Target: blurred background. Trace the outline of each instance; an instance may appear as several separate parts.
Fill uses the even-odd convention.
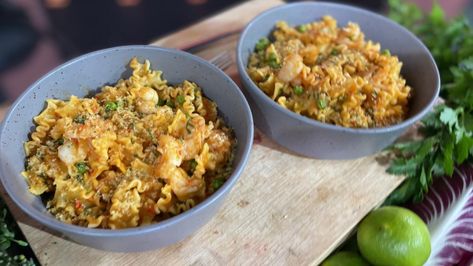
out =
[[[142,0],[0,0],[0,104],[14,101],[19,94],[38,78],[60,64],[74,57],[91,51],[114,46],[133,44],[146,44],[157,38],[196,22],[239,3],[244,1],[232,0],[170,0],[164,1]],[[440,4],[444,7],[448,16],[453,16],[465,11],[471,20],[473,16],[473,0],[439,0]],[[387,5],[386,1],[380,0],[358,0],[346,1],[338,0],[333,2],[346,3],[359,6],[383,13]],[[417,3],[427,10],[431,7],[431,0],[409,0]]]

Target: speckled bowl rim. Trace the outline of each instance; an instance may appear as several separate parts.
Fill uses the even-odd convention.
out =
[[[381,15],[364,9],[342,4],[323,2],[302,2],[286,4],[269,9],[261,13],[256,17],[250,21],[241,34],[237,46],[237,64],[240,75],[250,86],[246,88],[250,90],[267,104],[293,119],[297,120],[315,127],[340,131],[349,133],[362,134],[376,134],[389,132],[401,129],[410,125],[421,119],[432,108],[435,103],[440,91],[440,75],[435,61],[427,47],[411,32],[397,23]],[[242,49],[248,31],[263,17],[271,13],[282,10],[298,7],[302,8],[307,6],[316,7],[332,7],[346,9],[347,12],[356,12],[368,15],[385,22],[414,38],[415,40],[428,56],[434,68],[435,76],[435,93],[428,103],[421,111],[400,123],[386,127],[374,128],[351,128],[334,125],[321,122],[296,113],[281,106],[264,93],[253,81],[249,76],[247,72],[247,66],[243,66]]]
[[[131,228],[121,229],[109,229],[89,228],[65,223],[58,220],[51,216],[41,216],[39,211],[31,207],[24,206],[24,203],[11,196],[11,192],[4,182],[4,175],[0,178],[3,186],[14,203],[24,212],[40,223],[45,225],[59,232],[68,232],[74,234],[79,234],[84,236],[121,238],[122,237],[142,235],[169,227],[184,220],[198,212],[202,211],[217,200],[222,197],[226,196],[231,190],[242,173],[248,161],[253,142],[254,130],[251,110],[242,92],[232,79],[220,69],[200,57],[176,49],[168,48],[164,48],[148,45],[128,45],[104,49],[88,53],[70,60],[47,73],[31,85],[24,91],[12,105],[9,110],[3,121],[11,120],[12,112],[24,99],[29,91],[36,87],[45,79],[54,73],[85,58],[96,55],[120,50],[139,49],[144,49],[175,54],[190,58],[216,71],[236,90],[238,94],[243,100],[244,108],[247,111],[243,114],[249,122],[248,128],[245,134],[249,136],[246,144],[238,142],[239,145],[244,145],[242,153],[242,159],[235,165],[232,173],[225,183],[217,191],[194,207],[180,214],[165,220],[148,225]],[[1,122],[0,133],[4,131],[5,123]],[[0,176],[5,172],[2,165],[0,171]],[[26,189],[24,193],[30,193]]]

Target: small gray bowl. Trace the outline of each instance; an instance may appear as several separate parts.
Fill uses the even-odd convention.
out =
[[[193,55],[180,51],[149,46],[124,46],[90,53],[67,62],[47,74],[28,88],[15,102],[6,117],[0,129],[0,175],[1,181],[12,200],[25,212],[41,224],[75,242],[99,249],[124,252],[141,251],[159,248],[176,242],[185,238],[208,222],[217,211],[241,174],[247,162],[253,140],[253,123],[250,109],[241,91],[229,77],[215,66]],[[191,209],[179,215],[155,224],[134,228],[117,230],[93,229],[63,223],[48,213],[40,198],[30,193],[26,181],[20,174],[24,169],[25,156],[23,145],[34,126],[32,118],[40,113],[45,106],[45,100],[49,98],[68,99],[71,94],[82,97],[106,84],[114,84],[118,79],[129,76],[130,72],[127,66],[131,58],[137,56],[140,60],[149,59],[154,69],[162,70],[165,79],[172,84],[180,83],[186,79],[195,82],[201,86],[206,96],[215,101],[224,118],[233,129],[238,142],[235,155],[234,170],[223,186],[207,199]]]
[[[351,159],[373,154],[389,145],[407,129],[426,114],[432,107],[439,93],[440,79],[435,62],[427,48],[409,31],[396,23],[380,15],[361,9],[345,5],[319,2],[304,2],[283,5],[264,12],[251,21],[244,30],[240,37],[237,49],[237,63],[244,90],[253,112],[256,126],[269,137],[290,150],[306,156],[323,159]],[[389,127],[365,129],[346,128],[323,123],[295,113],[282,107],[275,102],[256,86],[247,73],[247,65],[249,56],[254,49],[256,43],[260,38],[270,36],[276,22],[283,20],[287,21],[291,26],[320,20],[325,15],[330,15],[337,20],[339,26],[343,26],[350,22],[358,23],[365,34],[366,39],[381,43],[382,49],[389,49],[393,55],[397,55],[403,63],[402,74],[413,89],[413,96],[410,101],[410,109],[407,119],[401,123]]]

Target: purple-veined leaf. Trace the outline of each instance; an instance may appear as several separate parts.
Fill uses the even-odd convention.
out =
[[[458,265],[459,262],[465,263],[469,260],[473,253],[473,164],[466,163],[454,169],[453,177],[442,177],[435,180],[430,189],[421,203],[409,206],[416,213],[427,223],[431,236],[432,251],[428,260],[425,265],[445,266],[450,265]]]

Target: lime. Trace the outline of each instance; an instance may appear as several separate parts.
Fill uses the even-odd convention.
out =
[[[424,222],[413,212],[405,208],[390,206],[386,206],[373,211],[362,221],[358,229],[357,236],[358,247],[363,257],[368,260],[371,264],[383,266],[388,266],[392,265],[401,266],[413,266],[422,265],[429,257],[431,250],[430,237],[428,229]]]
[[[325,260],[321,265],[322,266],[369,266],[369,263],[365,260],[359,255],[355,252],[349,251],[341,251],[334,254]]]

